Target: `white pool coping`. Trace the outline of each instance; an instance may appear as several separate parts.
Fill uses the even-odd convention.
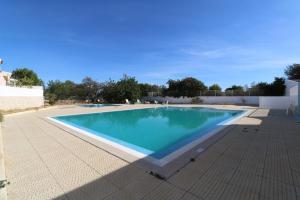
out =
[[[183,146],[171,153],[161,159],[157,159],[148,155],[135,150],[131,148],[125,146],[118,143],[102,137],[95,135],[94,134],[89,132],[73,126],[60,121],[53,118],[53,117],[57,117],[59,116],[45,117],[49,120],[66,127],[79,133],[83,135],[87,136],[103,143],[111,146],[118,150],[125,152],[137,158],[138,159],[144,159],[160,167],[162,167],[179,157],[179,156],[183,154],[205,141],[225,128],[229,125],[230,125],[237,120],[243,117],[250,115],[254,110],[252,109],[240,109],[240,111],[244,111],[243,113],[236,117],[231,118],[222,122],[218,124],[219,126],[206,134],[191,142]],[[106,111],[104,112],[126,111],[124,110],[116,110],[114,111]],[[66,115],[58,115],[61,116],[68,116]],[[87,114],[93,114],[91,113],[84,113]],[[142,108],[140,109],[144,109],[146,108]],[[79,115],[81,114],[77,114],[75,115]]]

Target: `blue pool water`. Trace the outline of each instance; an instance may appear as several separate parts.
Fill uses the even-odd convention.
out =
[[[54,117],[55,119],[75,127],[89,132],[96,135],[117,143],[158,159],[162,158],[179,148],[204,135],[218,126],[218,124],[225,121],[233,118],[242,113],[242,111],[223,110],[204,108],[190,108],[168,107],[162,107],[160,108],[153,108],[132,110],[108,112],[87,114]]]
[[[113,106],[119,106],[115,104],[81,104],[80,107],[92,107],[90,108],[98,107]]]

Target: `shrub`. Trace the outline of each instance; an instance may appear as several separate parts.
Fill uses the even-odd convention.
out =
[[[51,93],[47,93],[45,96],[45,99],[48,100],[50,105],[56,104],[55,103],[57,100],[57,96],[55,94]]]

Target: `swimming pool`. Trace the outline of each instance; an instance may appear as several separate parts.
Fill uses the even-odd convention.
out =
[[[175,152],[188,146],[195,141],[201,141],[208,138],[213,130],[224,125],[224,123],[240,116],[245,111],[237,110],[226,110],[195,107],[191,108],[181,107],[161,107],[157,108],[152,108],[116,111],[97,113],[53,117],[52,119],[57,122],[80,131],[92,137],[108,143],[116,147],[134,154],[140,157],[146,156],[158,160],[162,160]]]

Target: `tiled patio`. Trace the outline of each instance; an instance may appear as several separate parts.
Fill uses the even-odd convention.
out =
[[[259,199],[263,200],[290,199],[300,199],[300,125],[291,117],[287,117],[283,111],[256,110],[251,116],[240,119],[232,129],[221,139],[197,157],[195,161],[190,163],[166,181],[155,178],[133,163],[129,163],[68,133],[61,129],[47,122],[43,117],[62,113],[83,112],[87,112],[86,108],[81,110],[71,107],[63,108],[59,108],[17,115],[7,116],[2,126],[6,172],[7,177],[11,184],[7,186],[8,194],[8,199],[109,199],[167,199],[174,200],[178,199],[195,200],[220,199],[233,200]],[[101,108],[105,110],[112,108]]]

